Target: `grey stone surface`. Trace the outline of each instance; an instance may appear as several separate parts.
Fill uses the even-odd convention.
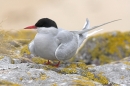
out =
[[[124,86],[130,86],[130,65],[127,65],[123,63],[119,63],[115,64],[108,64],[100,66],[97,66],[92,69],[93,71],[94,69],[96,74],[97,73],[103,72],[103,75],[107,77],[111,83],[121,84],[119,85]]]
[[[57,84],[55,85],[62,86],[70,86],[75,85],[77,84],[73,81],[76,80],[80,80],[79,76],[80,77],[81,77],[80,73],[74,74],[62,74],[52,70],[46,70],[42,68],[46,66],[45,65],[32,63],[23,63],[11,64],[10,58],[8,57],[3,57],[5,58],[1,59],[1,62],[6,62],[4,63],[0,63],[0,79],[9,81],[21,84],[23,86],[51,86]],[[118,62],[116,62],[104,65],[96,66],[88,68],[87,70],[92,72],[93,74],[97,74],[102,73],[109,81],[109,85],[104,85],[105,86],[112,86],[114,82],[114,84],[118,84],[120,86],[130,86],[130,57],[127,58]],[[85,80],[87,81],[92,82],[96,85],[94,86],[104,86],[101,84],[99,83],[91,80]],[[55,70],[59,70],[64,68],[61,65],[59,68],[55,68]],[[80,70],[82,70],[81,68]],[[78,84],[80,84],[79,82]]]
[[[31,63],[21,63],[11,64],[10,59],[9,57],[6,57],[2,59],[1,62],[6,62],[1,64],[0,65],[0,79],[9,81],[20,84],[23,86],[53,86],[51,85],[55,84],[59,86],[70,86],[75,84],[74,81],[75,80],[79,79],[78,77],[81,75],[73,74],[60,74],[56,72],[51,70],[46,70],[42,68],[46,65]],[[95,85],[99,86],[103,86],[101,84],[93,81],[90,81],[96,84]]]
[[[12,59],[10,57],[6,56],[4,56],[4,58],[0,60],[0,64],[11,64],[12,63]]]
[[[19,59],[13,59],[14,64],[20,64],[22,61]]]

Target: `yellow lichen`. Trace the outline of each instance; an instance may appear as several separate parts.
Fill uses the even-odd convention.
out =
[[[43,67],[43,69],[48,70],[52,70],[58,67],[51,65],[47,65]]]
[[[104,55],[100,55],[100,63],[102,64],[106,63],[110,63],[112,60],[111,59]]]
[[[24,54],[30,54],[30,52],[28,46],[29,45],[25,45],[24,47],[23,45],[23,49],[22,47],[20,54],[21,52],[22,57]]]
[[[18,84],[17,83],[13,83],[5,80],[0,80],[0,86],[22,86]]]
[[[23,79],[22,77],[19,78],[21,82]]]
[[[115,32],[115,34],[111,33],[106,33],[97,35],[89,38],[88,41],[89,43],[89,41],[94,43],[95,44],[95,48],[94,46],[92,50],[92,48],[88,48],[88,53],[91,55],[92,59],[92,60],[99,59],[99,60],[101,64],[108,63],[114,60],[116,60],[116,59],[112,57],[119,57],[117,58],[121,59],[130,55],[130,32],[125,32],[123,33],[119,32]],[[97,39],[95,40],[93,42],[93,39]]]
[[[121,76],[121,79],[124,79],[125,77],[126,76]]]
[[[0,59],[3,59],[4,57],[5,56],[0,56]]]
[[[122,62],[127,65],[130,65],[130,62],[126,61]]]
[[[87,67],[91,67],[87,65],[83,62],[79,62],[75,63],[72,63],[65,67],[68,68],[80,68],[84,70],[89,68]]]
[[[35,57],[31,59],[33,60],[32,61],[38,64],[43,64],[47,62],[48,61],[44,59],[39,57]]]
[[[77,68],[77,64],[75,63],[73,63],[69,65],[65,68]]]
[[[85,71],[81,74],[86,77],[90,80],[96,81],[102,83],[104,85],[108,84],[109,80],[104,76],[103,77],[103,72],[99,73],[100,74],[95,74],[91,72],[89,72]]]
[[[92,81],[88,81],[78,80],[74,80],[75,83],[76,84],[71,86],[96,86]]]
[[[95,86],[94,82],[90,80],[89,79],[89,78],[81,76],[80,77],[76,77],[78,78],[73,80],[74,83],[76,83],[71,86]]]
[[[94,76],[95,77],[93,73],[89,72],[87,72],[86,77],[92,80],[93,78],[94,80]]]
[[[74,68],[63,68],[62,70],[61,68],[61,73],[72,74],[78,73],[76,72],[78,71]]]
[[[111,86],[121,86],[118,84],[114,84]]]
[[[89,80],[91,80],[87,77],[80,76],[76,78],[79,78],[77,79]]]
[[[108,84],[109,80],[104,76],[101,74],[97,74],[95,78],[94,77],[94,81],[96,81],[102,83],[104,85]]]
[[[50,86],[59,86],[55,83],[54,83]]]
[[[85,63],[81,62],[80,61],[77,65],[78,67],[84,70],[84,69],[88,69],[88,67]]]
[[[8,32],[9,35],[14,39],[33,39],[36,33],[36,32],[28,30],[19,30],[21,31],[12,32]]]
[[[44,80],[48,78],[48,76],[44,74],[43,74],[39,77],[43,80]]]
[[[31,76],[31,73],[29,72],[26,73],[30,76]]]
[[[35,32],[31,31],[24,30],[20,31],[13,32],[9,31],[6,31],[0,30],[0,41],[1,39],[0,46],[0,53],[1,55],[5,55],[11,57],[11,58],[15,58],[19,57],[19,51],[21,51],[21,47],[26,44],[27,44],[34,38]],[[30,34],[32,35],[29,35]]]
[[[125,69],[130,71],[130,68],[127,68]]]

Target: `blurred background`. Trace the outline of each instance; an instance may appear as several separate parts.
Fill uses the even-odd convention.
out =
[[[63,28],[67,30],[81,30],[85,22],[85,20],[87,17],[90,21],[90,25],[92,26],[102,24],[102,23],[117,19],[122,19],[122,21],[119,21],[102,27],[100,28],[105,29],[101,32],[114,31],[128,31],[130,28],[130,23],[129,25],[130,19],[130,0],[81,0],[83,1],[75,0],[0,0],[0,28],[6,30],[12,31],[16,31],[25,27],[29,25],[33,25],[34,24],[41,18],[47,17],[52,19],[56,21],[59,27]]]
[[[67,30],[80,30],[82,29],[87,17],[90,21],[90,27],[97,25],[98,25],[117,19],[121,19],[123,20],[119,21],[100,27],[100,28],[104,30],[97,33],[97,35],[92,36],[88,38],[87,39],[81,47],[73,60],[74,61],[82,61],[86,63],[87,64],[97,64],[95,65],[105,64],[113,61],[117,61],[126,57],[130,57],[130,30],[129,32],[130,26],[130,0],[0,0],[0,50],[0,54],[4,56],[5,55],[7,56],[16,58],[17,57],[27,57],[29,58],[30,53],[28,49],[28,45],[30,42],[34,37],[37,31],[27,30],[22,29],[27,26],[34,25],[40,18],[44,18],[47,17],[54,20],[57,23],[58,27],[63,28]]]

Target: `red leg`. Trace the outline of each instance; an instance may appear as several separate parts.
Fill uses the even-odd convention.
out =
[[[55,65],[52,66],[59,67],[60,61]]]
[[[47,65],[51,64],[52,63],[48,60],[46,64]]]

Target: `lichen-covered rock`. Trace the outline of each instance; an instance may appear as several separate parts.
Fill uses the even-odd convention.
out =
[[[93,67],[95,68],[91,68],[89,69],[95,71],[93,72],[94,74],[99,73],[100,73],[104,76],[108,78],[106,79],[108,79],[110,83],[115,83],[120,85],[118,86],[130,86],[130,57],[128,57],[124,59],[117,62],[112,62],[114,63],[99,66]]]
[[[5,80],[0,80],[0,86],[22,86],[18,84],[17,83],[13,83]]]
[[[130,56],[130,32],[120,32],[117,31],[113,32],[105,33],[90,37],[85,43],[81,50],[79,52],[77,56],[77,58],[81,58],[83,60],[88,64],[94,64],[98,65],[113,62],[111,61],[116,61],[122,59],[122,58]]]
[[[8,64],[11,64],[13,62],[12,58],[11,58],[7,56],[2,56],[4,57],[0,60],[0,64],[3,64],[1,65],[6,64],[4,65]]]
[[[56,72],[55,71],[42,69],[43,65],[30,63],[23,63],[21,64],[14,64],[0,65],[0,77],[1,75],[0,79],[10,81],[14,83],[17,83],[23,86],[51,86],[55,85],[60,86],[65,86],[80,85],[97,86],[103,86],[100,83],[87,79],[82,76],[75,74],[60,74]]]
[[[122,60],[108,64],[98,66],[86,65],[85,63],[81,62],[80,62],[62,63],[59,67],[55,67],[50,65],[44,65],[40,63],[36,64],[37,63],[29,63],[31,62],[23,63],[9,63],[9,57],[0,58],[2,62],[4,60],[5,63],[6,64],[0,64],[0,80],[5,80],[13,83],[19,86],[19,85],[24,86],[44,86],[42,85],[49,86],[80,86],[78,85],[85,86],[129,86],[130,80],[130,57],[128,57]],[[5,60],[3,59],[7,59]]]

